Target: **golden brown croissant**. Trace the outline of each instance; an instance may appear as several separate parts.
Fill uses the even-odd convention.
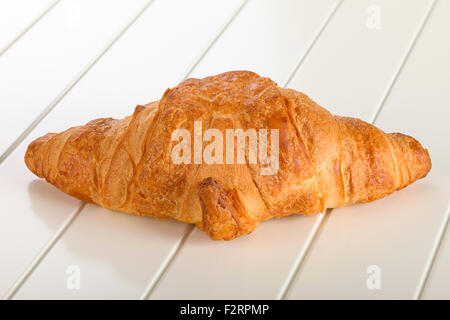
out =
[[[376,200],[404,187],[427,174],[432,165],[427,151],[414,138],[398,133],[388,134],[359,119],[334,116],[311,100],[308,96],[295,90],[279,88],[272,80],[247,71],[234,71],[202,79],[189,79],[166,91],[160,101],[137,107],[132,115],[121,120],[106,118],[94,120],[83,126],[71,128],[59,134],[50,133],[31,142],[25,156],[26,164],[31,171],[63,191],[84,201],[101,205],[110,209],[158,218],[171,218],[194,224],[214,239],[230,240],[251,232],[260,221],[295,214],[309,215],[339,206]],[[209,148],[194,130],[197,124],[203,125],[202,130],[215,129],[207,141],[221,142],[220,133],[227,137],[229,132],[251,133],[259,132],[260,137],[276,131],[278,140],[272,140],[266,145],[267,157],[274,155],[279,148],[276,168],[267,174],[268,161],[252,162],[251,135],[244,136],[241,161],[233,161],[239,152],[233,150],[227,161],[220,157],[221,148]],[[174,148],[182,141],[174,139],[173,132],[190,135],[187,142],[175,155],[183,156],[182,161],[174,161]],[[208,152],[216,161],[207,161],[201,157]],[[237,136],[231,136],[231,146],[240,143]]]

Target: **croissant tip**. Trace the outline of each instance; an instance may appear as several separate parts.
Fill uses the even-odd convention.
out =
[[[28,169],[35,174],[36,174],[36,169],[34,161],[35,155],[35,140],[34,141],[28,145],[24,158],[25,163]]]
[[[411,174],[411,182],[422,178],[426,176],[430,171],[432,166],[431,159],[428,149],[423,148],[420,142],[414,138],[410,136],[404,134],[398,133],[391,133],[390,136],[394,138],[399,144],[402,150]]]
[[[25,163],[29,170],[37,176],[41,178],[43,178],[41,174],[37,169],[39,165],[37,162],[38,160],[38,155],[39,151],[44,144],[51,138],[55,135],[57,134],[54,133],[49,133],[36,139],[29,144],[26,151],[24,158]]]
[[[425,158],[424,165],[424,173],[422,177],[424,177],[431,171],[432,165],[431,158],[429,154],[428,149],[424,149],[424,155],[425,153],[424,160]]]

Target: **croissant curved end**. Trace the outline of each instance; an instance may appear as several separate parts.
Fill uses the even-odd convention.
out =
[[[48,133],[43,136],[36,139],[30,143],[25,154],[24,158],[26,165],[30,171],[34,173],[37,177],[43,178],[43,175],[40,169],[39,169],[42,164],[41,161],[38,161],[40,151],[43,145],[56,135],[56,133]]]
[[[426,176],[431,169],[432,165],[428,150],[423,148],[419,141],[410,136],[404,134],[398,133],[390,133],[389,135],[398,143],[402,151],[404,157],[406,161],[410,175],[410,181],[412,182],[417,180]]]

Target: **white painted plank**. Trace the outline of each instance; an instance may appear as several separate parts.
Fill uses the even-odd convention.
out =
[[[0,129],[2,145],[11,139],[42,109],[49,100],[58,94],[57,90],[67,82],[117,33],[138,13],[145,1],[136,1],[131,5],[122,1],[94,1],[61,2],[18,42],[0,58],[0,102],[2,115]],[[4,295],[37,254],[42,247],[79,206],[80,202],[60,193],[49,186],[36,182],[25,166],[23,159],[25,148],[25,143],[13,157],[0,165],[0,200],[3,204],[0,219],[0,254],[2,261],[0,268],[0,296]],[[78,11],[80,16],[70,16]],[[61,124],[70,119],[66,114],[66,119]]]
[[[147,283],[165,258],[171,248],[185,230],[187,226],[172,220],[166,221],[114,212],[105,209],[98,206],[88,205],[74,221],[70,227],[14,298],[21,299],[139,299]],[[74,285],[76,275],[75,267],[80,273],[80,286],[78,290]]]
[[[132,113],[136,105],[159,99],[167,87],[171,86],[200,55],[207,45],[241,5],[241,0],[225,1],[198,0],[194,1],[156,1],[118,41],[31,134],[29,139],[8,159],[0,171],[21,170],[24,176],[26,171],[22,158],[27,144],[31,139],[50,131],[58,131],[77,124],[84,123],[96,117],[108,116],[121,117]],[[17,293],[16,298],[90,298],[139,298],[149,282],[185,232],[186,224],[170,221],[162,221],[112,212],[89,204],[81,213]],[[79,266],[81,271],[81,290],[69,290],[66,285],[69,275],[65,273],[70,265]],[[70,212],[68,207],[46,213],[50,217]],[[30,174],[22,185],[29,183],[44,185],[43,181],[34,181]],[[46,199],[46,195],[34,190],[30,195]],[[38,214],[28,209],[26,215]],[[65,196],[55,191],[55,195]],[[40,221],[32,221],[35,225]]]
[[[50,11],[13,46],[0,57],[0,103],[2,115],[0,122],[0,156],[13,142],[51,102],[101,51],[125,26],[138,11],[146,4],[147,0],[128,1],[116,0],[112,1],[106,0],[91,1],[87,0],[75,1],[62,1]]]
[[[448,230],[448,224],[447,229],[443,235],[442,242],[441,246],[437,247],[438,250],[436,258],[432,267],[428,278],[425,284],[423,292],[420,298],[425,299],[431,299],[450,300],[450,278],[449,274],[450,266],[450,233]],[[446,213],[449,215],[449,212]]]
[[[327,104],[322,104],[334,112],[350,115],[361,115],[367,120],[376,108],[387,87],[388,82],[401,61],[427,11],[430,1],[345,1],[332,19],[289,86],[301,90],[311,81],[316,87],[308,87],[307,93],[312,92],[311,96],[321,102],[327,101],[328,94],[339,93]],[[179,299],[191,298],[200,299],[218,298],[223,299],[243,299],[276,298],[281,295],[293,269],[307,246],[323,215],[308,217],[296,216],[264,222],[249,236],[229,242],[212,242],[201,232],[197,230],[190,236],[150,297],[154,299],[172,298]],[[384,9],[383,28],[377,31],[367,29],[365,23],[367,7],[374,2]],[[311,14],[310,9],[298,7],[296,11]],[[302,30],[298,25],[291,28],[292,39],[296,38],[292,30]],[[317,287],[327,291],[327,283],[319,283]],[[402,24],[398,23],[398,12],[402,12]],[[233,42],[223,46],[233,50]],[[353,95],[353,88],[357,88],[361,91]],[[330,84],[327,79],[339,79]],[[401,10],[405,6],[409,6],[407,11]],[[353,76],[343,78],[346,73]],[[344,105],[345,109],[335,108]],[[210,67],[214,70],[214,62]],[[284,49],[289,46],[280,46]],[[362,81],[365,85],[359,86]]]
[[[388,132],[402,132],[417,138],[430,152],[433,168],[426,178],[405,189],[379,201],[334,210],[328,218],[301,269],[288,297],[292,299],[307,298],[410,299],[417,296],[424,273],[438,239],[439,233],[446,216],[450,195],[450,151],[448,147],[449,128],[448,121],[450,115],[447,96],[450,89],[450,44],[444,41],[449,26],[450,2],[440,1],[433,11],[420,37],[375,123],[379,127]],[[450,296],[447,264],[437,269],[431,280],[428,296]],[[368,267],[374,265],[380,270],[380,290],[365,284],[370,275],[377,277],[378,273],[366,274]],[[448,256],[448,247],[443,246],[443,254]],[[435,284],[440,281],[445,282],[447,286]],[[399,14],[404,15],[404,9]]]
[[[0,3],[0,55],[30,27],[55,1],[53,0],[2,0]]]
[[[232,70],[250,70],[264,76],[269,77],[280,84],[284,84],[294,69],[300,58],[305,52],[325,19],[338,2],[337,0],[318,1],[313,4],[308,0],[285,0],[279,1],[261,0],[259,1],[250,1],[246,7],[210,51],[202,60],[192,73],[193,77],[203,77]]]

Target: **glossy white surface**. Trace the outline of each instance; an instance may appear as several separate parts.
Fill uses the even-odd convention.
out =
[[[450,237],[445,225],[448,214],[450,194],[449,112],[447,94],[450,88],[450,44],[444,41],[449,26],[450,2],[439,0],[429,16],[434,0],[363,0],[327,1],[291,0],[210,1],[156,0],[142,12],[148,1],[80,1],[78,5],[62,0],[38,20],[34,21],[52,2],[36,1],[26,13],[2,1],[0,6],[20,15],[20,21],[11,22],[7,33],[0,31],[0,51],[3,39],[14,37],[29,25],[34,24],[0,58],[0,104],[3,116],[0,121],[0,155],[33,121],[37,126],[0,165],[0,200],[3,205],[0,215],[0,296],[20,299],[51,298],[74,299],[246,298],[450,298]],[[191,76],[201,77],[233,69],[249,69],[285,85],[304,92],[335,114],[359,117],[387,131],[398,131],[417,137],[430,151],[434,167],[428,178],[377,202],[337,209],[326,215],[294,216],[262,223],[251,235],[229,242],[212,242],[204,233],[174,221],[161,221],[113,212],[93,205],[84,205],[34,177],[24,166],[23,156],[29,141],[48,132],[56,132],[98,117],[122,117],[131,113],[136,105],[159,99],[166,88],[179,82],[192,69]],[[378,265],[381,271],[381,290],[369,290],[366,285],[369,265]],[[380,29],[369,28],[374,9],[380,13]],[[80,272],[80,289],[70,287],[74,269]],[[53,102],[59,103],[41,122],[38,116]],[[71,89],[58,101],[54,100],[68,85]]]

